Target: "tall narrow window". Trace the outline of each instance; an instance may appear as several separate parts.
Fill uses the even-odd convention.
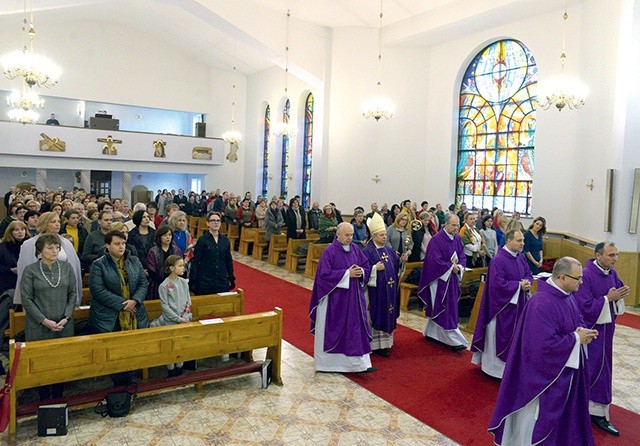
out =
[[[461,85],[460,100],[456,200],[458,204],[465,202],[469,208],[499,208],[508,213],[516,211],[530,216],[532,195],[534,142],[536,123],[534,103],[536,98],[538,72],[535,60],[527,47],[519,41],[506,39],[490,44],[476,56],[468,67]]]
[[[288,192],[289,168],[289,153],[290,139],[288,135],[282,135],[282,146],[281,179],[281,189],[280,196],[286,199]],[[283,123],[289,123],[290,115],[290,102],[287,98],[284,108],[283,113]]]
[[[268,151],[270,135],[270,108],[268,104],[265,110],[264,121],[264,129],[262,163],[262,196],[268,199],[268,174],[269,176],[268,167]]]
[[[311,187],[312,150],[313,142],[313,124],[314,102],[313,94],[309,93],[306,100],[305,109],[305,118],[304,137],[303,154],[302,177],[302,204],[305,209],[310,209]]]

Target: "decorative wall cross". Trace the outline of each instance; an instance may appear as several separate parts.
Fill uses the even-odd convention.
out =
[[[110,135],[106,138],[98,138],[97,141],[107,143],[103,147],[102,154],[109,155],[118,155],[116,144],[121,144],[123,140],[112,139],[114,138]]]

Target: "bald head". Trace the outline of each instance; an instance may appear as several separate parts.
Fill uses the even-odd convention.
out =
[[[354,232],[353,227],[350,223],[342,222],[337,227],[336,236],[340,244],[345,245],[349,245],[352,240]]]

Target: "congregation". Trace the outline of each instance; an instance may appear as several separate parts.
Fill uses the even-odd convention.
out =
[[[592,445],[588,419],[612,435],[620,435],[608,420],[611,397],[611,348],[615,316],[623,311],[622,300],[629,292],[611,269],[618,257],[614,243],[601,243],[596,247],[595,259],[584,268],[570,257],[558,260],[548,281],[539,280],[540,304],[540,309],[529,304],[534,277],[543,269],[542,237],[546,231],[546,219],[537,216],[526,231],[517,211],[508,219],[500,209],[467,210],[464,203],[446,208],[405,200],[390,207],[372,202],[368,214],[363,207],[356,207],[349,222],[332,202],[320,208],[318,201],[305,210],[297,195],[286,204],[283,198],[252,197],[251,191],[240,197],[227,191],[193,192],[158,190],[155,200],[130,206],[128,200],[92,194],[81,189],[48,191],[11,189],[5,196],[7,216],[2,220],[0,329],[5,332],[8,308],[23,308],[27,316],[25,340],[49,339],[74,335],[73,308],[81,303],[83,273],[89,273],[91,308],[87,333],[122,331],[190,321],[190,296],[230,291],[236,287],[231,251],[237,249],[221,231],[221,225],[264,229],[267,243],[272,235],[284,232],[288,239],[305,239],[306,231],[318,231],[318,243],[330,244],[320,258],[310,304],[311,330],[315,337],[314,357],[317,372],[376,372],[369,357],[372,352],[388,358],[393,346],[393,333],[400,313],[398,284],[407,261],[423,262],[417,292],[427,315],[424,338],[450,346],[454,352],[469,347],[459,330],[458,304],[462,274],[469,268],[489,268],[471,349],[474,361],[486,374],[504,380],[490,429],[503,444],[559,433],[552,421],[541,427],[536,421],[549,405],[569,396],[574,403],[566,415],[577,428],[565,430],[558,442],[580,438]],[[542,353],[533,365],[519,357],[533,350],[518,350],[533,330],[541,331],[540,315],[552,308],[560,315],[566,313],[569,301],[571,322],[560,328],[568,338],[554,365],[566,390],[555,388],[553,397],[544,397],[532,386],[532,398],[514,398],[511,392],[531,379],[521,370],[544,369],[549,364]],[[149,299],[161,299],[164,315],[149,322],[142,303]],[[188,217],[206,217],[208,230],[195,240],[188,226]],[[581,355],[580,345],[593,344],[592,356],[608,365],[604,372],[589,363],[587,355]],[[41,400],[62,397],[62,384],[38,388]],[[132,382],[133,372],[111,375],[115,386]],[[183,363],[167,364],[169,376],[182,374]],[[577,384],[591,380],[598,385]],[[602,283],[599,272],[608,278]],[[593,397],[586,389],[595,388]]]

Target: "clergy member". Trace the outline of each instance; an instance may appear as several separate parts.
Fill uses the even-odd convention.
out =
[[[467,342],[458,327],[458,302],[460,295],[460,282],[466,263],[463,244],[458,233],[460,226],[458,217],[454,214],[448,214],[445,219],[444,228],[433,237],[427,247],[419,287],[418,295],[425,305],[427,321],[423,336],[436,340],[452,347],[453,351],[462,350],[467,347]]]
[[[344,222],[338,225],[335,239],[323,252],[319,261],[310,303],[311,332],[315,335],[314,346],[314,356],[315,370],[323,372],[371,372],[377,370],[371,366],[370,356],[371,350],[370,344],[372,337],[367,311],[364,286],[369,280],[370,268],[368,259],[356,245],[352,243],[353,227],[350,223]]]
[[[583,284],[575,294],[587,327],[598,330],[598,338],[589,344],[587,362],[590,380],[589,389],[589,410],[592,420],[598,427],[611,434],[616,436],[620,435],[618,430],[611,424],[609,410],[612,399],[612,353],[616,316],[624,312],[624,298],[629,295],[630,288],[624,285],[613,268],[618,259],[619,251],[615,244],[611,242],[601,242],[595,246],[595,258],[587,261],[583,273]]]
[[[521,252],[524,245],[524,236],[520,230],[512,230],[507,232],[505,246],[499,249],[489,266],[471,347],[473,353],[472,363],[481,365],[482,372],[496,378],[502,378],[507,357],[516,326],[530,291],[533,278],[525,258]]]
[[[377,213],[373,213],[372,218],[368,219],[367,224],[371,235],[371,239],[364,249],[364,254],[369,260],[371,275],[368,283],[367,292],[372,333],[371,349],[376,353],[388,358],[393,342],[393,333],[397,325],[397,319],[399,315],[399,283],[398,270],[401,261],[394,249],[386,246],[387,238],[386,227],[382,217]],[[405,252],[403,256],[405,261],[408,256]]]
[[[582,267],[576,259],[564,256],[555,263],[551,277],[546,281],[539,281],[537,292],[526,304],[512,343],[489,430],[495,437],[495,444],[525,446],[534,444],[591,446],[595,443],[589,417],[588,400],[588,373],[585,362],[585,346],[598,335],[597,331],[586,328],[573,292],[577,290],[582,280]]]

